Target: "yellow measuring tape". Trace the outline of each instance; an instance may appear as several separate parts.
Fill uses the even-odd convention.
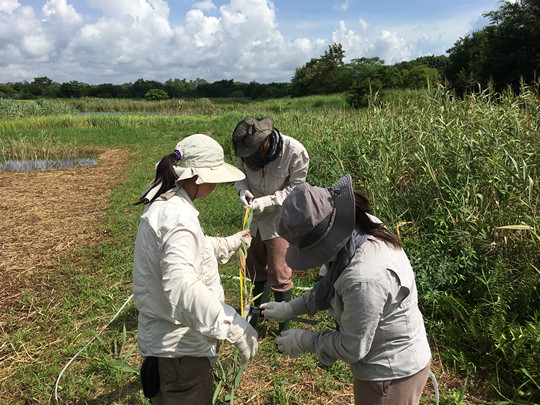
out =
[[[239,270],[240,290],[240,300],[241,316],[244,317],[244,308],[247,303],[248,302],[244,302],[244,292],[247,298],[247,289],[245,281],[246,277],[246,269],[247,247],[243,241],[241,247],[238,251],[239,252],[240,264]],[[245,210],[242,229],[243,230],[249,229],[251,223],[252,217],[252,213],[249,204]]]

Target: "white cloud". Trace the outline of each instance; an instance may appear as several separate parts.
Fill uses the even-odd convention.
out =
[[[417,53],[413,45],[408,44],[406,40],[399,36],[396,32],[391,32],[384,29],[368,53],[369,56],[374,57],[376,56],[385,61],[385,64],[393,64],[405,60],[410,60]]]
[[[40,23],[36,18],[32,7],[26,6],[13,9],[4,4],[5,10],[4,12],[0,7],[0,40],[2,40],[0,47],[5,46],[10,43],[19,43],[21,38],[28,34],[35,32],[40,29]]]
[[[338,5],[338,9],[342,11],[347,11],[349,8],[352,2],[352,0],[344,0],[343,2]]]
[[[358,23],[360,26],[362,32],[366,32],[370,27],[370,24],[365,21],[364,19],[360,18],[359,17]]]
[[[54,45],[43,35],[27,35],[23,38],[22,45],[22,50],[28,55],[33,58],[37,58],[38,60],[43,62],[48,60],[48,54],[54,49]]]
[[[365,55],[369,49],[369,45],[366,39],[357,34],[352,30],[347,29],[346,25],[344,21],[340,21],[338,25],[332,35],[332,43],[340,43],[343,47],[345,51],[345,60],[347,61],[353,58],[357,58]]]
[[[206,0],[193,4],[193,8],[198,9],[205,11],[214,10],[216,9],[216,7],[211,0]]]
[[[323,54],[331,43],[339,42],[344,46],[346,59],[377,56],[389,63],[411,59],[426,53],[443,54],[448,47],[448,38],[458,38],[473,29],[482,10],[471,10],[453,18],[431,18],[425,21],[416,18],[414,24],[377,25],[374,17],[356,16],[346,22],[338,20],[345,14],[338,12],[333,32],[325,30],[330,19],[314,20],[306,13],[294,18],[294,28],[297,33],[285,39],[278,23],[274,3],[268,0],[202,0],[194,3],[171,23],[169,4],[174,0],[86,0],[85,4],[93,9],[91,18],[83,15],[79,3],[72,0],[48,0],[34,1],[42,6],[26,6],[15,0],[0,0],[0,82],[47,76],[58,82],[74,80],[95,84],[108,82],[123,83],[139,79],[164,81],[170,78],[203,78],[211,82],[223,79],[266,82],[290,80],[296,68]],[[334,4],[348,12],[354,8],[351,0],[335,0]],[[329,3],[328,13],[336,12]],[[292,28],[291,23],[282,30]]]
[[[20,3],[16,0],[0,0],[0,12],[4,12],[10,14],[18,7],[20,6]]]

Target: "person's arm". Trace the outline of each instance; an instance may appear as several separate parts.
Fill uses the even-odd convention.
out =
[[[283,322],[297,316],[307,314],[312,317],[318,310],[315,305],[313,289],[302,294],[301,296],[294,299],[289,302],[283,301],[279,302],[271,301],[260,305],[260,309],[264,311],[262,314],[268,321]]]
[[[330,365],[338,359],[350,364],[360,360],[370,352],[375,333],[383,313],[387,298],[387,292],[382,284],[369,282],[371,283],[355,283],[347,287],[342,296],[344,306],[340,324],[340,330],[335,332],[331,331],[324,331],[316,333],[313,338],[313,349],[323,364]]]
[[[209,240],[213,247],[214,253],[220,264],[225,264],[240,247],[243,241],[246,245],[246,248],[249,248],[251,241],[251,237],[248,230],[244,230],[236,233],[227,237],[213,237],[207,236],[208,240]]]
[[[248,324],[232,307],[220,301],[219,297],[204,284],[195,269],[196,258],[202,248],[201,244],[205,240],[199,240],[191,230],[185,227],[178,227],[168,235],[167,239],[162,246],[161,265],[163,290],[172,307],[171,316],[180,323],[193,329],[206,336],[217,339],[224,339],[234,342],[244,335]]]
[[[258,205],[257,209],[254,207],[254,213],[264,211],[276,207],[282,207],[283,202],[295,186],[305,182],[309,166],[309,156],[305,148],[302,147],[297,150],[293,151],[293,156],[291,157],[289,171],[289,181],[285,187],[271,194],[257,198],[252,203]]]

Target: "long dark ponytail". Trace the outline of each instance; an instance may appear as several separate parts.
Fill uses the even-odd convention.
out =
[[[150,200],[146,198],[146,196],[152,188],[149,188],[134,205],[151,203],[162,194],[166,192],[175,186],[178,176],[174,169],[174,164],[179,158],[179,152],[177,151],[163,157],[157,165],[155,178],[152,184],[155,185],[161,184],[159,190]]]
[[[367,214],[371,212],[370,202],[364,195],[357,191],[354,191],[356,222],[362,227],[364,231],[378,239],[382,240],[395,249],[403,248],[400,240],[381,223],[373,222]]]

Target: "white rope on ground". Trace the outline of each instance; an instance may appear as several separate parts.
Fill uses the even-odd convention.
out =
[[[439,403],[439,392],[438,385],[436,377],[432,371],[430,369],[429,374],[429,378],[431,379],[434,386],[435,396],[435,404],[438,405]]]
[[[110,320],[106,326],[102,328],[100,332],[95,336],[81,349],[76,353],[64,367],[60,373],[57,379],[55,386],[55,399],[57,404],[59,404],[58,395],[58,386],[61,378],[63,374],[66,370],[77,357],[83,351],[99,336],[103,333],[106,328],[114,321],[129,302],[133,297],[133,293],[124,303],[117,312],[114,317]],[[439,392],[438,385],[436,377],[430,369],[429,374],[429,378],[431,379],[434,386],[435,396],[435,404],[439,405]],[[232,278],[238,278],[237,276]]]
[[[57,404],[59,404],[58,395],[58,387],[60,380],[62,376],[65,371],[78,356],[81,352],[87,348],[97,337],[101,335],[104,331],[118,316],[124,308],[129,302],[133,297],[133,293],[124,303],[114,316],[105,327],[101,329],[101,331],[90,340],[82,349],[78,351],[64,367],[60,373],[57,379],[55,386],[55,399]]]
[[[294,286],[293,285],[293,289],[307,291],[312,289],[312,287]],[[238,280],[240,279],[239,276],[231,276],[223,274],[219,275],[223,278],[228,279],[226,278]],[[247,281],[248,279],[251,283],[251,279],[247,278]]]

